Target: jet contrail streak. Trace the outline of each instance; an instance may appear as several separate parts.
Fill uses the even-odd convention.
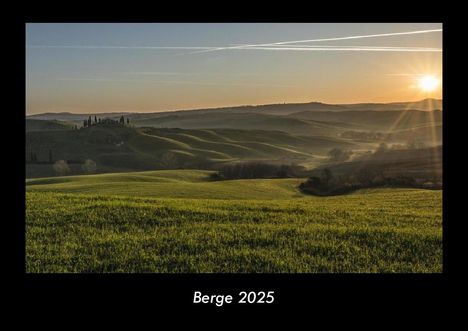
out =
[[[156,50],[159,49],[201,49],[206,50],[216,48],[214,47],[201,47],[193,46],[195,47],[187,46],[130,46],[100,46],[78,45],[28,45],[27,48],[47,48],[70,49],[152,49]]]
[[[234,46],[221,47],[195,46],[120,46],[86,45],[28,45],[29,48],[85,49],[136,49],[159,50],[196,50],[188,54],[192,54],[203,53],[222,50],[243,49],[268,50],[279,50],[302,51],[307,50],[328,51],[381,51],[404,52],[440,52],[443,50],[436,48],[413,47],[371,46],[329,46],[301,45],[291,48],[291,44],[328,41],[347,40],[369,38],[419,34],[437,32],[441,32],[443,29],[433,29],[429,30],[424,30],[375,34],[339,37],[290,41],[262,44],[246,44]]]
[[[191,53],[191,54],[208,52],[222,50],[256,47],[258,47],[284,45],[298,43],[314,42],[331,41],[343,40],[360,39],[366,38],[385,37],[391,36],[406,35],[419,34],[437,32],[441,32],[443,29],[432,29],[430,30],[420,30],[414,31],[398,32],[378,34],[362,35],[341,37],[327,38],[313,39],[292,41],[278,42],[274,43],[262,44],[252,44],[239,46],[235,46],[223,47],[195,52]]]
[[[323,48],[319,47],[266,47],[253,47],[243,48],[243,50],[263,50],[286,51],[361,51],[396,52],[442,52],[442,49],[434,48],[390,48],[370,47],[366,48],[356,47],[340,47],[331,48],[327,47]]]
[[[426,50],[438,50],[438,48],[424,47],[399,46],[377,46],[355,45],[354,46],[348,45],[332,45],[334,46],[328,45],[296,45],[298,46],[292,45],[277,45],[273,46],[265,46],[263,47],[280,48],[294,47],[307,48],[363,48],[363,49],[367,48],[392,49],[412,49],[417,50],[421,49]],[[246,47],[249,48],[251,47]]]

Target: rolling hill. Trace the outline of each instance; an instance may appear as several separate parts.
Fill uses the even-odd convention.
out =
[[[426,111],[411,110],[401,111],[394,110],[374,111],[365,110],[361,111],[349,110],[351,111],[333,112],[321,112],[307,111],[289,114],[288,117],[297,119],[319,121],[325,121],[335,123],[346,123],[350,126],[353,126],[361,130],[375,131],[375,130],[384,132],[388,131],[408,129],[431,125],[440,125],[442,122],[442,111],[434,111],[430,112]]]
[[[26,189],[26,272],[92,273],[103,272],[140,273],[144,272],[185,273],[211,272],[236,273],[248,272],[319,273],[327,272],[346,273],[404,272],[431,273],[442,271],[442,192],[434,190],[408,189],[381,189],[361,190],[345,196],[325,197],[305,196],[297,190],[298,179],[271,179],[210,182],[206,171],[177,170],[36,179],[27,180]]]
[[[228,112],[205,114],[207,113],[194,113],[182,114],[172,114],[155,118],[131,119],[134,126],[149,126],[161,128],[207,129],[218,128],[226,128],[248,130],[268,130],[288,132],[292,134],[307,135],[319,135],[336,136],[341,132],[355,128],[355,126],[344,123],[330,123],[298,118],[281,116],[259,113],[228,113]]]
[[[83,174],[89,169],[82,167],[86,159],[95,164],[97,172],[113,172],[187,168],[192,169],[212,169],[224,163],[244,161],[262,161],[287,164],[294,163],[311,167],[317,166],[332,148],[352,150],[372,150],[381,142],[405,144],[413,141],[426,146],[441,144],[442,134],[442,111],[421,111],[432,105],[437,108],[441,104],[440,100],[426,100],[414,103],[332,105],[317,103],[251,106],[154,113],[127,113],[95,114],[99,117],[117,118],[123,115],[130,120],[130,125],[123,126],[103,123],[83,129],[81,121],[89,114],[51,113],[30,116],[26,118],[26,177],[55,176],[56,172],[49,161],[64,160],[68,161],[68,168],[61,169],[70,174]],[[76,122],[79,130],[71,130]]]
[[[389,150],[371,153],[367,153],[348,162],[330,163],[316,168],[311,171],[311,176],[321,177],[325,168],[331,173],[331,176],[335,178],[339,186],[347,182],[349,183],[355,180],[359,182],[373,183],[377,184],[386,178],[396,182],[400,179],[408,178],[418,187],[424,187],[423,183],[430,184],[430,188],[440,188],[442,184],[442,146],[428,148],[399,150]]]
[[[75,124],[72,123],[59,120],[40,120],[27,118],[25,123],[26,127],[26,132],[37,131],[41,131],[62,130],[70,130],[74,128]]]
[[[60,121],[75,124],[81,128],[83,119],[87,119],[89,115],[93,117],[117,119],[121,116],[128,118],[132,126],[140,127],[194,129],[227,129],[250,130],[281,131],[295,135],[340,137],[344,132],[355,131],[376,131],[385,133],[395,131],[410,130],[431,126],[435,127],[429,140],[426,133],[421,133],[426,143],[440,140],[433,137],[435,135],[441,136],[442,113],[441,108],[441,100],[426,99],[418,102],[406,102],[382,104],[369,103],[361,104],[346,104],[334,105],[315,102],[298,104],[282,104],[232,107],[151,113],[107,113],[95,114],[47,113],[28,116],[27,121],[35,123],[35,127],[39,127],[38,120],[47,120],[40,129],[45,131],[49,126],[51,130],[58,126],[50,124]],[[403,134],[395,136],[400,142],[409,138]]]
[[[390,110],[394,111],[417,110],[429,111],[442,109],[442,100],[434,99],[425,99],[420,101],[414,102],[378,103],[338,104],[328,104],[319,102],[301,103],[268,104],[266,105],[250,105],[230,107],[169,111],[165,111],[150,113],[137,113],[133,112],[105,113],[75,114],[67,112],[57,113],[46,113],[30,115],[27,117],[33,119],[52,120],[54,119],[75,122],[79,123],[90,116],[114,118],[118,118],[123,115],[138,121],[142,121],[175,114],[181,116],[190,115],[194,113],[201,114],[232,113],[257,113],[275,115],[288,115],[294,113],[308,111],[320,111],[324,112],[333,111],[386,111]]]
[[[81,163],[85,160],[91,160],[96,163],[98,172],[128,171],[183,168],[210,169],[221,163],[248,160],[258,160],[274,162],[293,163],[309,162],[318,156],[325,155],[331,148],[356,148],[362,146],[344,139],[315,136],[300,136],[277,131],[217,129],[190,130],[176,129],[137,128],[118,125],[97,124],[91,127],[72,130],[26,132],[26,158],[32,152],[36,154],[38,162],[27,162],[27,177],[42,177],[56,175],[52,165],[48,163],[50,151],[54,160],[69,160],[69,174],[80,174],[85,172]]]
[[[266,180],[262,179],[215,181],[210,180],[211,171],[195,170],[160,170],[156,171],[88,175],[30,179],[26,183],[27,192],[46,192],[91,194],[151,197],[172,198],[219,199],[287,199],[301,197],[306,197],[296,188],[304,179],[299,178],[289,179],[276,179]]]

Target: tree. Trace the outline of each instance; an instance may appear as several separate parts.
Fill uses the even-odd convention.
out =
[[[64,175],[70,172],[70,169],[66,161],[64,160],[59,160],[54,163],[53,168],[57,174],[62,175]]]
[[[83,123],[83,127],[87,127],[88,122],[86,121],[88,120],[84,120]]]
[[[329,183],[333,176],[331,170],[328,168],[324,168],[322,172],[322,177],[327,185],[328,183],[329,185]]]
[[[88,121],[88,126],[90,127],[92,124],[91,116],[89,116]]]
[[[99,117],[98,122],[101,123],[101,118],[100,119]]]
[[[322,182],[320,178],[315,176],[311,177],[310,177],[307,182],[306,185],[311,187],[314,188],[320,188],[322,186]]]
[[[120,118],[119,122],[120,124],[124,124],[125,122],[123,114]]]
[[[169,169],[175,167],[177,164],[177,159],[174,153],[169,151],[162,154],[160,163],[163,168]]]
[[[129,118],[127,116],[127,126],[129,123]]]
[[[420,140],[415,138],[410,138],[406,143],[406,148],[409,149],[421,149],[425,147],[425,146],[424,142]]]
[[[331,149],[328,153],[329,159],[329,161],[334,162],[342,162],[346,161],[351,157],[352,153],[352,151],[344,150],[337,148],[333,148],[335,149]]]
[[[97,163],[90,159],[87,159],[83,164],[81,167],[84,172],[91,173],[95,172],[97,168],[96,164]]]
[[[382,142],[376,150],[375,153],[383,153],[387,151],[388,149],[388,145],[386,143]]]
[[[97,120],[96,114],[94,118],[94,123],[95,123],[99,122]]]

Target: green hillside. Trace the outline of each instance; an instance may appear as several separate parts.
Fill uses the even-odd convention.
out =
[[[181,114],[177,113],[164,116],[152,117],[148,117],[132,119],[132,123],[137,126],[150,126],[158,128],[173,128],[196,129],[230,128],[234,129],[251,130],[271,130],[287,132],[292,134],[307,135],[322,135],[335,136],[342,131],[354,128],[344,123],[328,123],[296,118],[259,113],[240,113],[216,112],[208,114],[203,112],[188,112]]]
[[[442,121],[442,111],[436,111],[432,112],[412,110],[407,110],[403,111],[351,111],[329,112],[319,112],[307,111],[290,114],[288,117],[306,120],[325,121],[331,122],[346,123],[353,126],[357,129],[366,130],[389,131],[410,129],[422,126],[435,125],[441,125]]]
[[[29,185],[26,197],[26,272],[192,272],[259,273],[269,272],[296,273],[349,272],[399,272],[433,273],[442,271],[442,220],[441,191],[406,189],[385,189],[360,191],[345,196],[321,198],[313,196],[286,198],[281,190],[284,181],[272,180],[261,180],[250,186],[224,184],[223,190],[216,193],[205,185],[192,190],[191,185],[204,185],[196,175],[183,173],[185,184],[170,193],[171,185],[178,185],[177,172],[164,177],[169,183],[155,177],[149,180],[156,197],[136,197],[134,191],[128,191],[127,195],[102,195],[114,182],[102,182],[84,194],[74,193],[39,192],[30,189],[37,185]],[[181,189],[190,192],[185,199],[161,197],[172,195],[178,197]],[[264,183],[272,193],[251,191]],[[84,184],[72,179],[66,185],[71,189]],[[200,198],[202,193],[211,191],[216,199]],[[128,189],[138,181],[134,179]],[[217,183],[205,183],[214,187]]]
[[[152,113],[125,113],[91,114],[91,117],[109,118],[118,119],[122,115],[129,119],[132,126],[137,127],[151,127],[157,129],[169,129],[204,130],[227,129],[249,131],[279,131],[298,136],[306,136],[338,138],[344,133],[351,131],[364,131],[369,132],[392,133],[395,141],[402,142],[406,140],[417,139],[427,143],[434,141],[440,142],[442,121],[441,100],[426,99],[419,102],[407,103],[332,105],[314,102],[303,104],[285,104],[235,107]],[[40,130],[55,129],[51,123],[69,123],[76,124],[81,128],[83,120],[88,118],[89,114],[53,113],[47,113],[29,116],[26,120],[31,122],[30,129],[42,125]],[[215,148],[215,152],[225,153],[222,155],[202,156],[219,159],[227,159],[229,154]],[[194,135],[205,140],[218,142],[218,138]],[[194,156],[191,152],[182,154]],[[233,139],[239,141],[238,136]],[[37,122],[45,120],[42,124]],[[200,140],[197,145],[202,145]],[[237,146],[232,146],[234,151]],[[242,154],[242,150],[236,152]],[[255,141],[249,138],[248,141]],[[177,153],[181,154],[177,148]]]
[[[91,160],[96,163],[96,172],[114,172],[146,170],[188,168],[210,169],[220,163],[248,160],[256,160],[291,163],[303,163],[313,161],[317,155],[325,155],[332,148],[353,148],[361,146],[347,140],[336,138],[299,136],[277,131],[214,129],[186,130],[176,129],[136,128],[126,126],[97,124],[91,127],[65,131],[43,131],[26,133],[26,158],[34,151],[39,161],[47,161],[51,152],[54,160],[74,160],[78,161]],[[29,162],[26,168],[28,177],[47,177],[56,175],[51,163]],[[84,173],[80,164],[69,163],[70,174],[80,174]]]
[[[116,195],[145,196],[171,198],[218,199],[286,199],[303,196],[296,187],[305,179],[240,180],[218,181],[211,181],[209,177],[210,171],[182,170],[164,170],[157,171],[126,173],[119,173],[92,175],[57,177],[50,178],[30,179],[26,181],[26,188],[28,192],[46,192],[77,193],[108,195]]]
[[[365,172],[369,175],[372,173],[378,173],[382,175],[392,175],[392,177],[410,176],[415,179],[433,180],[442,181],[442,146],[436,147],[419,149],[399,150],[388,150],[384,152],[364,155],[352,161],[333,164],[328,164],[325,166],[337,176],[341,176],[352,173],[361,172]],[[318,175],[322,170],[322,166],[311,171],[311,175]]]
[[[25,123],[26,127],[26,132],[37,131],[61,130],[69,130],[73,129],[75,125],[73,124],[74,123],[57,120],[43,120],[29,119],[27,118]]]

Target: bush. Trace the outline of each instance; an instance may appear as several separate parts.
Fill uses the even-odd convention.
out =
[[[304,176],[305,168],[297,165],[277,165],[258,162],[248,162],[244,163],[239,163],[223,166],[213,178],[214,179],[243,179],[266,178],[281,178],[300,177]]]
[[[330,163],[331,162],[343,162],[349,160],[353,152],[348,150],[343,150],[339,148],[332,148],[328,153]]]
[[[326,168],[322,170],[322,177],[312,176],[304,183],[300,184],[299,188],[302,192],[322,196],[335,195],[347,193],[359,189],[377,187],[410,187],[432,189],[442,188],[441,183],[434,184],[432,181],[417,181],[415,177],[400,175],[390,175],[384,176],[381,171],[369,169],[363,169],[346,175],[342,175],[338,177],[332,175],[332,172]]]
[[[89,173],[93,173],[96,171],[97,167],[96,162],[90,159],[86,159],[88,160],[85,160],[81,167],[84,172]]]
[[[53,166],[54,171],[59,175],[65,175],[69,173],[70,171],[67,161],[63,160],[59,160],[55,162]]]

